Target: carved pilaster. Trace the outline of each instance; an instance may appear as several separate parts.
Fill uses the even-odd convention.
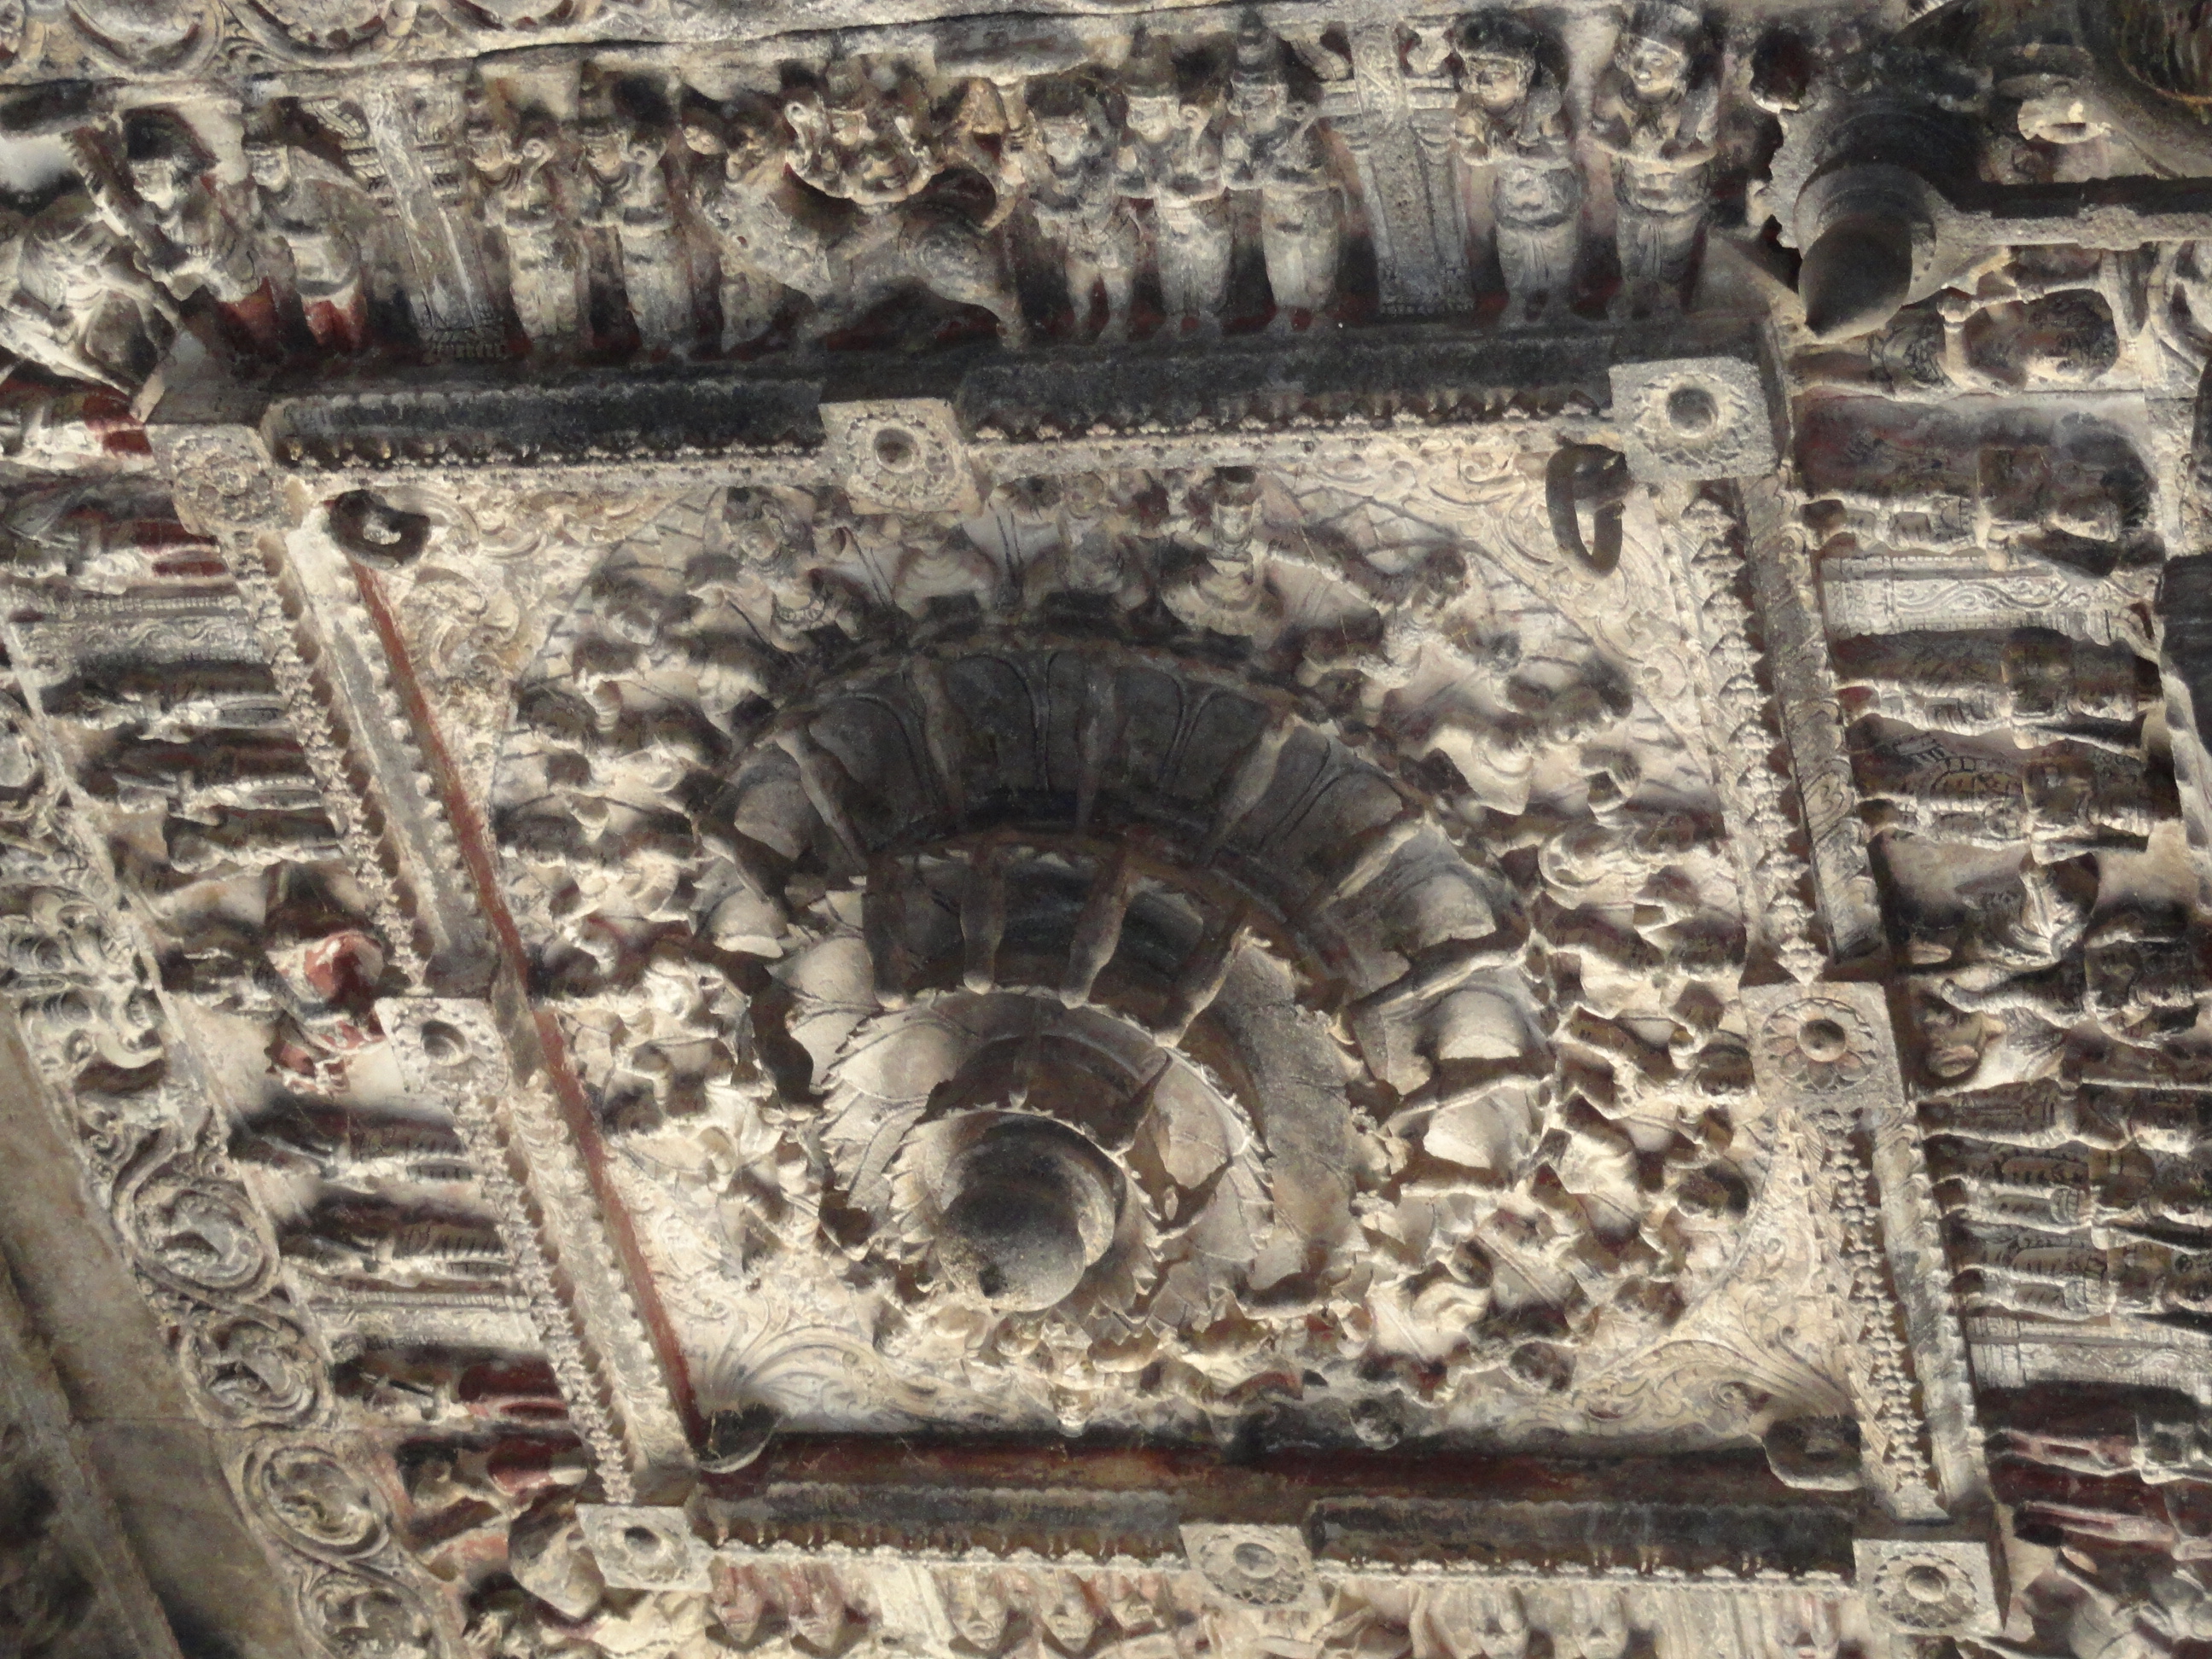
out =
[[[1763,1093],[1792,1112],[1824,1193],[1822,1227],[1847,1311],[1848,1366],[1874,1470],[1887,1505],[1900,1521],[1938,1522],[1978,1504],[1985,1491],[1963,1340],[1948,1291],[1937,1218],[1908,1108],[1885,1002],[1878,987],[1826,985],[1746,989],[1745,1002],[1753,1029],[1753,1059]]]
[[[161,448],[174,477],[176,509],[184,523],[220,541],[337,826],[355,877],[370,895],[397,959],[412,981],[452,989],[479,988],[490,970],[491,948],[431,775],[393,689],[357,587],[334,553],[310,545],[300,559],[289,559],[279,538],[290,525],[259,441],[243,428],[204,428],[186,434],[163,433]],[[366,794],[355,785],[356,774],[369,781]],[[418,924],[428,943],[427,956],[415,933]]]
[[[1467,253],[1467,229],[1449,136],[1455,100],[1448,78],[1426,77],[1410,84],[1401,67],[1397,21],[1385,21],[1351,30],[1352,76],[1332,89],[1323,106],[1355,158],[1376,246],[1381,281],[1380,307],[1388,315],[1435,315],[1473,309]]]
[[[502,1237],[519,1271],[537,1328],[574,1421],[592,1452],[604,1490],[612,1504],[628,1504],[688,1470],[692,1457],[671,1392],[608,1238],[607,1224],[579,1152],[542,1078],[520,1078],[487,1004],[452,1000],[410,999],[381,1003],[378,1013],[411,1089],[452,1111],[495,1208]]]
[[[1799,808],[1809,841],[1814,892],[1830,956],[1844,962],[1875,951],[1882,941],[1881,921],[1862,825],[1856,815],[1856,795],[1808,547],[1779,483],[1764,477],[1742,485],[1751,584],[1784,737],[1789,747]]]

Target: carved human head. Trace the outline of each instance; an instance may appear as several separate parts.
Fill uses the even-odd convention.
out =
[[[1259,515],[1260,483],[1257,473],[1247,467],[1219,468],[1214,475],[1211,495],[1212,521],[1217,549],[1238,548],[1249,539]]]
[[[1645,0],[1638,9],[1615,47],[1614,64],[1639,98],[1650,102],[1679,94],[1688,84],[1695,39],[1703,25],[1697,10],[1672,0]]]
[[[125,166],[134,191],[143,202],[157,211],[172,208],[188,192],[193,181],[210,163],[192,133],[173,120],[158,120],[132,126],[126,142]]]
[[[801,528],[790,512],[773,496],[763,490],[740,488],[729,490],[723,501],[723,532],[728,550],[747,568],[774,574],[787,574],[794,569],[802,538]]]
[[[1235,61],[1231,75],[1231,95],[1239,112],[1248,123],[1279,121],[1288,103],[1289,90],[1282,45],[1254,15],[1249,16],[1237,38]]]
[[[1127,95],[1127,123],[1128,129],[1144,142],[1164,143],[1177,127],[1180,112],[1180,100],[1173,86],[1133,88]]]
[[[995,1653],[1003,1639],[1012,1610],[989,1575],[978,1572],[951,1572],[944,1580],[945,1606],[957,1636],[969,1647],[988,1653]]]
[[[1074,165],[1097,148],[1097,105],[1085,89],[1067,80],[1054,80],[1043,83],[1031,93],[1030,105],[1045,153],[1058,167]]]
[[[1925,1066],[1930,1075],[1945,1083],[1962,1083],[1978,1070],[1990,1034],[1980,1015],[1955,1009],[1930,991],[1915,998],[1915,1010],[1925,1048]]]
[[[1462,31],[1459,50],[1463,62],[1462,85],[1467,94],[1492,115],[1503,117],[1517,109],[1538,77],[1540,64],[1537,38],[1524,22],[1499,11],[1487,11],[1469,19]]]
[[[505,124],[486,118],[470,120],[465,131],[464,142],[471,164],[482,174],[502,173],[514,161],[512,137]]]
[[[1159,1610],[1152,1591],[1144,1580],[1131,1575],[1118,1575],[1108,1580],[1108,1609],[1116,1626],[1125,1633],[1138,1633],[1152,1630],[1159,1621]]]
[[[289,145],[275,137],[256,136],[248,138],[244,143],[244,153],[251,179],[259,187],[272,191],[283,191],[291,178],[291,161]]]
[[[831,64],[824,73],[821,106],[830,138],[842,149],[856,149],[872,143],[878,137],[879,94],[866,72],[858,64],[842,61]]]
[[[1182,99],[1177,72],[1164,42],[1141,39],[1134,44],[1121,79],[1127,130],[1148,143],[1162,143],[1173,132],[1178,122]]]

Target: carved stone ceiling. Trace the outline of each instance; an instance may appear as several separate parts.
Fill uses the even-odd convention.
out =
[[[0,0],[0,1655],[354,1659],[2200,1659],[2212,1650],[2212,1222],[2204,936],[2212,605],[2200,471],[2212,330],[2212,27],[2179,0],[1492,4],[1413,14],[1311,0],[1237,8],[711,7],[647,0]]]

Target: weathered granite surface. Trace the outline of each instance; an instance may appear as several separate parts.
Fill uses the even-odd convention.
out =
[[[2207,979],[2212,303],[2212,26],[2178,0],[1204,7],[708,6],[648,0],[16,0],[0,21],[0,1656],[1113,1659],[2194,1659],[2212,1648],[2212,979]]]

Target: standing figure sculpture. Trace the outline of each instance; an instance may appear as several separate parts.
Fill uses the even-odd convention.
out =
[[[1487,169],[1494,251],[1508,299],[1507,319],[1535,321],[1551,307],[1565,305],[1571,290],[1581,245],[1582,175],[1572,149],[1562,88],[1548,62],[1547,42],[1521,19],[1492,10],[1467,21],[1458,46],[1464,67],[1455,129],[1461,155],[1469,169]]]
[[[1231,240],[1221,140],[1214,100],[1196,89],[1185,93],[1164,49],[1133,56],[1124,87],[1127,124],[1116,165],[1117,189],[1125,198],[1149,202],[1156,263],[1168,336],[1192,326],[1203,335],[1218,335],[1228,290]]]
[[[1282,44],[1255,22],[1240,32],[1231,82],[1231,125],[1223,149],[1231,187],[1258,193],[1262,252],[1275,313],[1271,326],[1276,332],[1290,330],[1301,313],[1310,319],[1325,312],[1335,298],[1341,227],[1339,187],[1322,141],[1317,109],[1293,100]]]
[[[1042,239],[1058,252],[1066,277],[1075,334],[1088,334],[1094,291],[1103,289],[1107,314],[1100,338],[1120,341],[1128,333],[1137,256],[1138,228],[1132,209],[1115,188],[1115,143],[1096,89],[1070,80],[1054,80],[1031,89],[1029,100],[1030,132],[1021,135],[1017,150],[1026,180],[1026,198]]]
[[[87,196],[74,191],[58,198],[27,220],[0,211],[0,349],[49,373],[111,388],[129,398],[144,386],[178,321],[178,310],[165,291],[147,276]]]
[[[498,234],[506,252],[511,297],[518,322],[533,348],[556,353],[574,349],[583,333],[583,264],[580,252],[568,228],[562,190],[556,186],[561,132],[552,117],[540,111],[524,116],[514,132],[484,112],[472,117],[468,128],[469,158],[481,184],[486,221]]]
[[[838,231],[817,200],[793,179],[787,165],[790,149],[779,116],[763,108],[738,105],[714,116],[696,112],[685,119],[684,141],[696,155],[721,162],[719,167],[693,167],[690,176],[694,213],[713,238],[718,257],[722,349],[732,352],[766,335],[775,323],[788,289],[820,302],[836,290],[840,279],[831,250]]]
[[[915,289],[987,310],[997,319],[1000,343],[1017,349],[1027,343],[1026,325],[995,229],[1012,204],[997,179],[984,179],[996,194],[993,209],[980,217],[963,205],[957,192],[933,192],[929,187],[954,164],[945,151],[959,150],[965,129],[956,125],[941,149],[927,131],[927,112],[906,87],[896,99],[880,90],[858,65],[833,64],[820,91],[807,90],[786,98],[783,113],[793,136],[789,170],[805,184],[851,208],[841,224],[825,228],[799,204],[786,203],[787,223],[763,231],[771,240],[790,238],[793,247],[773,257],[795,271],[812,265],[817,251],[827,264],[821,290],[805,289],[817,304],[802,334],[810,343],[853,323],[902,289]]]
[[[1594,109],[1594,132],[1599,145],[1615,156],[1617,231],[1622,285],[1616,308],[1632,318],[1679,311],[1696,261],[1708,209],[1710,171],[1716,150],[1720,111],[1717,80],[1701,46],[1705,23],[1697,10],[1675,0],[1641,0],[1598,87]]]
[[[257,268],[249,238],[216,197],[205,177],[214,163],[197,137],[175,118],[136,119],[125,131],[121,167],[118,167],[97,131],[88,127],[70,135],[69,144],[94,205],[112,230],[129,246],[141,270],[179,304],[204,289],[227,322],[258,349],[273,352],[278,345],[273,294]]]
[[[374,210],[365,192],[329,164],[272,133],[249,133],[243,144],[250,177],[258,192],[259,231],[264,267],[289,267],[290,285],[309,334],[319,347],[343,353],[359,352],[368,343],[368,250],[374,233]]]
[[[643,349],[653,354],[678,350],[690,343],[694,330],[688,253],[676,222],[666,171],[670,149],[666,132],[648,116],[622,117],[610,112],[589,118],[581,126],[584,161],[596,187],[596,201],[585,216],[586,223],[611,230],[619,255],[625,296]]]

